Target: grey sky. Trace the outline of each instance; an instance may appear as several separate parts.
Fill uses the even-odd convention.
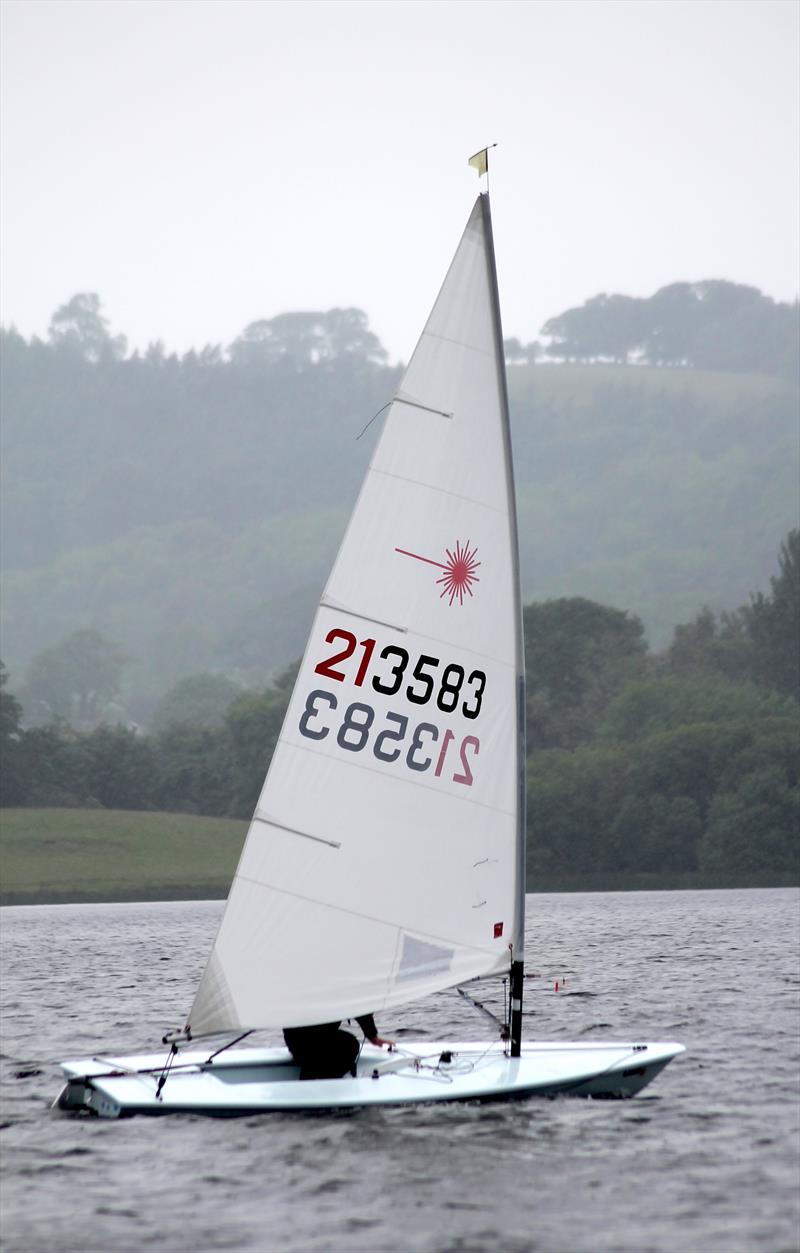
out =
[[[289,309],[360,305],[393,356],[408,357],[479,186],[466,158],[485,143],[499,141],[490,172],[505,333],[531,339],[546,318],[602,290],[646,295],[670,280],[721,277],[755,284],[777,299],[794,299],[798,290],[799,153],[798,6],[793,0],[471,0],[322,0],[121,0],[4,0],[3,13],[2,321],[42,335],[53,310],[77,291],[98,290],[113,326],[139,347],[158,337],[175,350],[232,340],[248,322]]]

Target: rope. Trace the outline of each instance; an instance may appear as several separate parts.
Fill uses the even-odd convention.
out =
[[[490,1019],[499,1028],[501,1040],[508,1037],[508,1021],[503,1022],[485,1005],[477,1000],[464,990],[461,986],[456,986],[456,990],[460,996]]]
[[[215,1057],[227,1049],[232,1047],[248,1036],[253,1033],[253,1029],[246,1031],[231,1041],[223,1045],[209,1056],[206,1060],[205,1064],[207,1065],[211,1063]]]
[[[365,434],[369,427],[380,414],[394,403],[394,400],[390,400],[379,409],[367,423],[356,438],[357,442]]]
[[[165,1084],[175,1058],[178,1052],[178,1047],[176,1043],[173,1043],[162,1073],[158,1081],[155,1094],[155,1099],[160,1101],[162,1090]]]

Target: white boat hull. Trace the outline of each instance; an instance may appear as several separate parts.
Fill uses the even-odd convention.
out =
[[[166,1058],[164,1054],[86,1059],[61,1063],[68,1080],[54,1105],[61,1110],[86,1111],[108,1119],[137,1114],[198,1113],[215,1116],[234,1116],[257,1112],[327,1110],[438,1101],[507,1099],[562,1094],[608,1098],[631,1097],[648,1084],[673,1058],[686,1050],[678,1043],[631,1044],[614,1042],[540,1043],[524,1044],[520,1058],[510,1058],[502,1044],[460,1043],[419,1041],[405,1043],[395,1054],[366,1045],[360,1054],[357,1076],[300,1082],[298,1069],[285,1048],[231,1049],[209,1061],[209,1050],[182,1050],[159,1091]]]

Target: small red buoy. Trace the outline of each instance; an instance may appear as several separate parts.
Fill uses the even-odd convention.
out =
[[[557,980],[555,983],[555,992],[557,993],[559,990],[559,984]]]

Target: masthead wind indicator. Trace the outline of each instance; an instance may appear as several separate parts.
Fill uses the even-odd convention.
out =
[[[488,170],[488,150],[497,146],[497,144],[492,144],[474,154],[468,161],[469,166],[475,168],[479,176],[487,175]]]

